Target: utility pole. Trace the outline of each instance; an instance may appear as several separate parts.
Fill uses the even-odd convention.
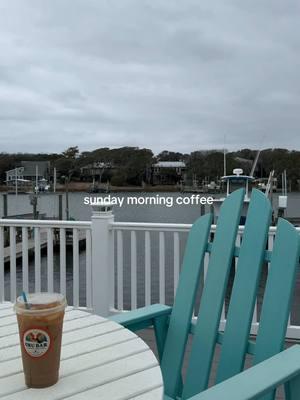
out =
[[[224,176],[226,176],[226,150],[224,146]]]
[[[35,194],[37,195],[39,189],[38,186],[38,165],[36,165],[36,173],[35,188]]]
[[[226,161],[226,136],[224,133],[224,150],[223,154],[224,160],[223,159],[224,163],[224,176],[228,175],[227,174]]]

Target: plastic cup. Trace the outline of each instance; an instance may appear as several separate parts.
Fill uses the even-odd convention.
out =
[[[66,301],[62,294],[45,292],[43,293],[31,293],[27,295],[27,304],[22,296],[18,297],[15,306],[15,311],[17,315],[24,373],[26,386],[33,388],[41,388],[50,386],[58,382],[60,361],[62,330]]]

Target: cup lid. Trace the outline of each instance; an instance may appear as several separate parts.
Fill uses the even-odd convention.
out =
[[[15,311],[18,313],[27,314],[48,313],[52,313],[60,310],[65,308],[67,304],[66,300],[64,295],[59,293],[41,292],[35,293],[29,293],[26,295],[27,299],[27,303],[25,303],[23,296],[19,296],[16,301],[15,306]]]

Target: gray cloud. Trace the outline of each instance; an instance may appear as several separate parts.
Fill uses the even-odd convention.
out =
[[[300,82],[298,77],[300,64],[299,3],[295,1],[229,0],[225,2],[156,0],[17,0],[0,0],[0,125],[1,151],[61,151],[68,146],[78,144],[82,151],[99,147],[132,145],[151,148],[156,152],[166,148],[181,151],[190,151],[201,148],[222,147],[225,135],[229,149],[244,147],[278,147],[299,148],[300,104]]]

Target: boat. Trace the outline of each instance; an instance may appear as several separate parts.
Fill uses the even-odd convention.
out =
[[[221,182],[225,183],[226,187],[226,196],[218,198],[213,198],[214,217],[215,223],[220,213],[220,208],[225,198],[229,196],[233,191],[239,188],[244,187],[245,191],[244,201],[241,216],[240,225],[245,225],[246,216],[249,204],[250,199],[249,194],[250,184],[256,179],[251,175],[244,175],[242,168],[237,168],[233,170],[233,174],[221,177]]]
[[[220,184],[215,182],[216,181],[211,181],[208,183],[203,184],[203,192],[206,193],[215,193],[220,191],[221,187],[221,185]]]
[[[89,188],[89,193],[108,193],[109,191],[109,183],[107,182],[106,184],[96,183],[94,178],[93,177],[93,181]]]
[[[48,192],[50,188],[50,186],[45,178],[43,178],[38,180],[37,179],[37,183],[35,187],[34,188],[35,192],[38,193]]]
[[[269,178],[259,178],[255,180],[255,183],[258,189],[264,192],[267,190],[268,186],[268,182]],[[272,185],[271,189],[273,193],[276,192],[277,192],[278,186],[277,178],[275,177],[273,177],[272,181]]]

